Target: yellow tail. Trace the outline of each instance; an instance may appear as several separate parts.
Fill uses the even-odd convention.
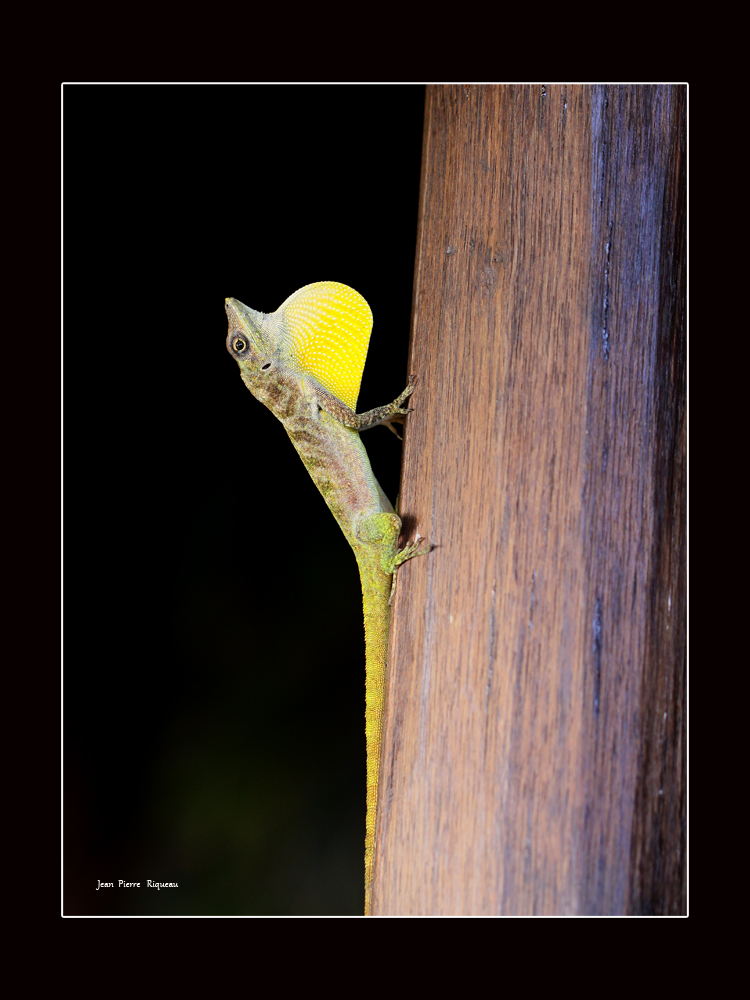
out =
[[[367,780],[365,858],[365,915],[370,915],[371,911],[375,847],[375,833],[385,696],[390,614],[389,600],[391,585],[391,577],[385,574],[380,567],[380,556],[376,551],[370,564],[362,565],[367,556],[359,555],[363,599],[366,649],[366,714]]]

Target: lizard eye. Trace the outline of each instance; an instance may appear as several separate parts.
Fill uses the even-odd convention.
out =
[[[245,350],[246,346],[246,342],[241,338],[237,338],[233,343],[233,348],[238,354]]]

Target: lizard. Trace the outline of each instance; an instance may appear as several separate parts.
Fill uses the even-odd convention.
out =
[[[409,411],[403,405],[414,390],[414,377],[394,402],[357,415],[356,408],[373,322],[372,311],[363,296],[345,284],[323,280],[298,289],[272,314],[255,311],[234,298],[224,299],[228,322],[227,349],[239,366],[241,378],[252,394],[272,411],[280,421],[353,550],[358,564],[363,596],[366,656],[366,752],[365,916],[371,914],[375,848],[375,833],[391,602],[398,567],[407,560],[431,551],[432,544],[420,549],[421,536],[398,549],[401,521],[376,479],[358,432],[381,424],[398,434],[393,424],[404,420]]]

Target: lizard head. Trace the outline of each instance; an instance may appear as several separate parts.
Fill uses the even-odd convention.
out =
[[[276,353],[276,343],[274,342],[272,317],[251,309],[236,299],[228,297],[225,301],[225,309],[228,320],[228,332],[226,342],[227,350],[241,368],[250,371],[265,370],[273,360]]]
[[[289,296],[275,312],[268,314],[256,312],[235,299],[227,297],[225,304],[229,325],[227,348],[240,367],[242,378],[255,394],[277,375],[292,376],[313,381],[352,410],[356,407],[373,321],[372,311],[364,298],[351,287],[335,281],[321,281],[304,286]]]

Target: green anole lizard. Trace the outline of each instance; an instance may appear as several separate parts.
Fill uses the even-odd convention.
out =
[[[232,297],[224,300],[228,321],[227,349],[237,362],[245,385],[281,422],[356,555],[362,585],[366,648],[366,707],[367,787],[365,856],[365,915],[371,912],[376,816],[391,600],[397,567],[408,559],[429,552],[432,546],[419,549],[420,537],[398,549],[401,522],[375,478],[358,432],[383,423],[391,428],[410,411],[401,407],[413,391],[413,380],[394,402],[359,415],[355,412],[373,321],[372,313],[365,299],[355,290],[340,283],[325,281],[304,286],[289,297],[273,314],[258,313]]]

